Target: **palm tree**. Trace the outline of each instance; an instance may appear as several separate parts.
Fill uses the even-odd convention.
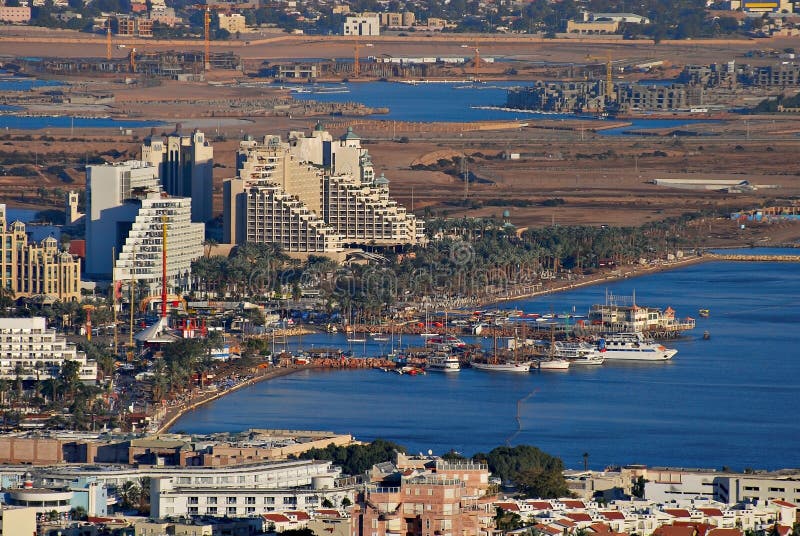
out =
[[[584,452],[582,456],[583,457],[584,465],[584,471],[588,471],[588,462],[589,454],[586,452]]]

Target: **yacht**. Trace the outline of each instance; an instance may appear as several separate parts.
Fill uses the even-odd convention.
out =
[[[460,371],[460,363],[458,357],[449,352],[443,351],[432,352],[427,358],[426,363],[426,370],[432,371],[449,372],[456,372]]]
[[[617,333],[598,339],[598,349],[606,360],[631,361],[665,361],[670,359],[676,354],[677,350],[667,348],[651,339],[647,339],[640,333]]]
[[[554,357],[547,357],[534,361],[531,367],[532,370],[536,368],[543,371],[552,370],[568,370],[570,366],[570,361],[566,359]]]
[[[554,345],[554,356],[562,359],[566,359],[570,361],[572,365],[601,365],[605,359],[602,353],[594,346],[588,343],[582,342],[573,343],[558,341]]]

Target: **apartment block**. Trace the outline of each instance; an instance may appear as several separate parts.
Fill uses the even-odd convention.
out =
[[[201,131],[195,130],[189,135],[181,134],[181,124],[177,124],[175,130],[164,138],[157,136],[152,132],[144,141],[142,147],[142,160],[157,168],[160,181],[167,194],[178,197],[189,197],[192,201],[192,221],[204,223],[213,218],[212,203],[213,147]]]
[[[219,28],[227,31],[232,34],[245,33],[247,30],[245,19],[243,15],[236,13],[227,14],[223,13],[218,13],[218,20]]]
[[[380,20],[377,14],[370,14],[372,15],[351,16],[347,16],[343,25],[343,35],[350,36],[376,36],[380,35]]]
[[[74,344],[67,342],[65,338],[57,335],[55,329],[47,329],[46,318],[40,317],[31,318],[0,318],[0,378],[13,379],[19,377],[24,380],[40,380],[58,377],[61,368],[66,361],[76,361],[80,366],[78,372],[79,380],[93,382],[97,379],[97,362],[87,360],[85,353],[77,351]]]
[[[29,22],[31,15],[31,8],[26,6],[13,7],[11,6],[0,6],[0,21],[10,23],[23,24]]]
[[[25,224],[16,221],[7,226],[5,205],[0,203],[0,285],[13,293],[14,297],[44,296],[61,301],[76,301],[80,299],[80,259],[60,249],[58,241],[51,236],[39,243],[29,243]]]
[[[148,18],[132,16],[117,16],[118,24],[118,35],[122,36],[145,37],[153,37],[153,21]]]
[[[20,507],[4,505],[0,507],[0,536],[12,536],[33,535],[37,534],[37,513],[35,509],[30,507]]]

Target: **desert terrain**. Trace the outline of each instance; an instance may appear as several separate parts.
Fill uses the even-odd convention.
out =
[[[636,225],[690,212],[722,212],[757,207],[775,200],[791,200],[800,195],[800,165],[797,160],[800,126],[794,115],[730,117],[723,121],[693,125],[689,134],[666,130],[649,135],[605,136],[597,129],[615,126],[611,122],[533,121],[486,124],[420,124],[364,119],[364,110],[352,109],[332,116],[326,108],[293,102],[288,91],[267,87],[244,87],[231,83],[247,73],[212,70],[207,79],[224,85],[162,81],[156,84],[129,84],[118,74],[69,78],[82,91],[112,93],[115,102],[97,107],[96,112],[121,118],[156,119],[166,122],[156,133],[173,131],[173,123],[182,123],[184,130],[202,128],[215,145],[215,207],[221,212],[221,181],[235,174],[235,150],[242,135],[286,134],[289,130],[310,130],[319,119],[336,136],[352,126],[369,149],[378,173],[385,173],[393,196],[416,213],[455,216],[501,216],[507,209],[511,222],[520,227],[554,224]],[[537,62],[587,63],[587,55],[601,56],[611,54],[615,61],[664,61],[663,76],[673,75],[684,63],[708,63],[740,59],[749,49],[780,49],[796,44],[794,39],[694,42],[569,42],[535,39],[434,36],[426,39],[391,37],[375,38],[370,54],[419,55],[469,55],[462,45],[479,46],[482,54],[518,59],[526,76],[541,68]],[[111,131],[51,129],[44,131],[8,131],[0,135],[0,155],[15,155],[18,166],[28,169],[26,175],[0,176],[0,200],[12,205],[62,207],[61,200],[42,192],[84,188],[83,164],[101,155],[107,162],[135,158],[149,129],[135,129],[129,136]],[[242,56],[247,70],[275,59],[351,56],[354,42],[345,38],[312,38],[304,36],[283,36],[232,43],[212,43],[216,50],[229,49]],[[4,28],[0,32],[3,54],[45,55],[56,46],[63,57],[100,57],[106,53],[103,38],[59,31],[39,31],[23,34]],[[721,219],[709,224],[709,241],[780,243],[800,238],[800,226],[787,224],[742,231],[730,220]],[[737,193],[669,188],[652,183],[664,178],[745,180],[757,188]],[[151,50],[202,45],[202,41],[161,43],[149,40],[141,45]],[[503,65],[480,64],[483,76],[504,78]],[[275,104],[286,105],[286,113],[276,113]],[[127,51],[114,47],[114,54],[123,58]],[[465,157],[469,183],[463,181]],[[467,75],[470,65],[459,68]],[[45,105],[40,112],[54,109]]]

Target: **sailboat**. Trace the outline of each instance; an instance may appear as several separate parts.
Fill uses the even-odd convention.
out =
[[[495,333],[494,342],[494,350],[492,356],[484,361],[473,360],[470,364],[472,368],[483,371],[502,372],[529,372],[531,365],[529,361],[521,362],[517,360],[517,348],[518,342],[515,336],[514,353],[514,360],[510,362],[505,360],[501,360],[498,356],[497,347],[497,338]]]
[[[534,366],[541,370],[568,370],[570,366],[570,360],[558,357],[555,355],[556,348],[555,339],[554,324],[551,328],[551,338],[549,348],[546,356],[543,356],[534,363]]]

